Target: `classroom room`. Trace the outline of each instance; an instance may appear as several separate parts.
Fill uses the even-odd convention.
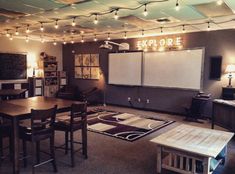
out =
[[[235,141],[234,137],[235,125],[235,0],[229,0],[102,0],[46,0],[40,1],[28,0],[12,1],[0,0],[0,142],[0,173],[5,174],[33,173],[114,174],[235,174]]]

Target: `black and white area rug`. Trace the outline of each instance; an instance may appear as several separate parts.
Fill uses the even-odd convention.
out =
[[[140,138],[145,136],[150,133],[160,129],[174,122],[175,121],[169,121],[152,118],[141,117],[141,116],[128,113],[122,113],[111,111],[103,111],[101,110],[88,116],[88,130],[102,134],[108,135],[114,137],[129,141],[134,141]]]

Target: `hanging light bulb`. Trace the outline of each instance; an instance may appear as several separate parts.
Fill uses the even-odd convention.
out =
[[[163,33],[163,27],[161,27],[160,30],[161,33]]]
[[[28,33],[30,32],[29,27],[29,26],[28,24],[25,32]]]
[[[56,47],[57,43],[54,39],[53,45],[55,45]]]
[[[6,31],[6,37],[10,37],[9,30],[8,28]]]
[[[182,25],[182,32],[185,33],[186,32],[185,29],[185,25]]]
[[[118,15],[118,11],[120,10],[116,9],[115,11],[114,18],[116,20],[118,20],[119,16]]]
[[[58,23],[58,18],[55,22],[55,27],[54,25],[55,29],[58,29],[59,28]]]
[[[125,31],[124,33],[124,37],[122,38],[127,39],[127,32]]]
[[[67,43],[64,38],[63,40],[63,44],[66,45]]]
[[[41,36],[41,43],[44,43],[45,42],[43,38]]]
[[[210,23],[211,22],[208,22],[207,31],[210,31],[211,30]]]
[[[176,3],[175,10],[178,11],[180,10],[179,0],[176,0]]]
[[[74,44],[74,40],[72,36],[71,39],[71,44]]]
[[[29,40],[29,37],[27,35],[26,37],[26,41],[28,44]]]
[[[108,33],[108,35],[107,40],[111,40],[110,35],[110,33]]]
[[[82,36],[81,42],[84,43],[84,36]]]
[[[148,15],[147,6],[147,4],[144,4],[145,8],[144,9],[143,15],[146,16]]]
[[[144,36],[144,29],[142,29],[142,36]]]
[[[16,27],[15,35],[19,35],[18,27]]]
[[[222,5],[224,3],[223,0],[217,0],[216,4],[217,2],[217,5],[220,5],[218,6]]]
[[[74,17],[71,25],[74,27],[75,25],[76,27],[75,19],[77,18]]]
[[[41,21],[40,31],[43,32],[44,30],[43,23]]]
[[[95,14],[94,24],[98,24],[98,14]]]
[[[13,38],[13,37],[11,33],[9,38],[12,42]]]
[[[96,43],[97,40],[96,33],[94,36],[94,40]]]

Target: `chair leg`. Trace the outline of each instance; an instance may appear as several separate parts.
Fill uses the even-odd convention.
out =
[[[27,166],[27,157],[26,159],[27,155],[27,145],[25,140],[22,141],[23,153],[23,158],[24,168],[28,167]]]
[[[41,163],[40,162],[40,142],[38,142],[40,141],[36,142],[36,152],[37,160],[37,164]]]
[[[3,138],[0,132],[0,160],[3,156]]]
[[[51,158],[53,159],[52,163],[54,171],[55,172],[57,172],[56,160],[55,155],[55,151],[54,147],[55,149],[54,144],[54,136],[50,138],[50,144]]]
[[[82,127],[82,151],[85,158],[86,160],[88,158],[87,151],[87,126],[86,122],[85,122]]]
[[[65,131],[65,154],[68,154],[68,131]]]
[[[35,147],[35,142],[31,142],[32,154],[32,174],[36,173],[35,172],[35,158],[36,154],[35,150],[36,146]]]
[[[70,146],[71,160],[71,166],[74,167],[75,166],[74,161],[74,140],[73,131],[71,131],[70,134]]]

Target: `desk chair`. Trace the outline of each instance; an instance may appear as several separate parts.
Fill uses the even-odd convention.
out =
[[[55,130],[57,131],[61,131],[65,132],[65,145],[63,145],[56,148],[61,148],[65,149],[65,154],[69,153],[68,152],[68,150],[70,150],[71,158],[71,166],[74,167],[75,165],[75,161],[74,157],[75,153],[74,144],[82,144],[83,154],[86,159],[87,157],[87,107],[86,103],[78,104],[72,104],[70,114],[59,116],[57,116],[55,126]],[[82,130],[82,142],[76,142],[74,139],[74,132],[79,130]],[[70,144],[70,149],[69,146],[69,142]],[[70,133],[70,137],[69,139],[69,135]]]
[[[54,172],[57,172],[57,168],[55,159],[54,144],[54,126],[57,107],[57,106],[54,107],[49,109],[41,110],[36,110],[32,109],[31,112],[31,127],[20,127],[20,137],[23,141],[23,155],[24,165],[26,168],[27,162],[27,153],[26,149],[27,149],[26,145],[26,141],[31,142],[32,150],[32,173],[35,173],[35,168],[49,162],[51,162],[53,166]],[[45,140],[47,139],[51,140],[50,141],[50,151],[49,156],[50,154],[50,159],[46,161],[40,163],[40,141]],[[35,157],[37,157],[37,161],[35,164]],[[35,144],[36,146],[36,152],[35,149]]]
[[[186,114],[186,119],[184,120],[189,121],[190,121],[201,122],[197,120],[200,118],[202,118],[202,113],[205,107],[205,106],[210,99],[210,98],[193,97],[192,100],[190,108],[185,108]]]

